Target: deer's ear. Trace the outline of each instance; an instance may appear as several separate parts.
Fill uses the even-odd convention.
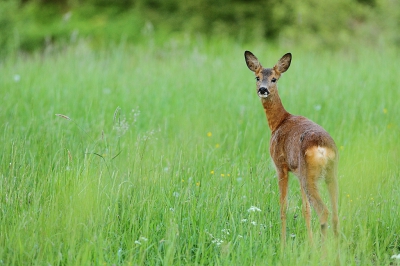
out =
[[[248,67],[251,71],[256,72],[260,71],[261,68],[262,70],[262,67],[256,56],[255,56],[249,51],[245,51],[244,56],[245,56],[245,60]]]
[[[291,53],[287,53],[282,57],[274,67],[274,69],[280,73],[283,73],[287,71],[287,70],[290,66],[292,57]]]

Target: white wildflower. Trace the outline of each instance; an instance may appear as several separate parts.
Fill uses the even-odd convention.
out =
[[[395,255],[391,256],[391,259],[396,259],[400,260],[400,254]]]
[[[251,212],[257,212],[255,211],[261,212],[261,209],[257,208],[259,207],[252,206],[246,211]]]
[[[216,238],[213,240],[212,239],[212,243],[216,244],[217,246],[221,245],[224,241],[220,239]]]
[[[251,224],[255,226],[258,224],[254,221],[252,221]]]
[[[230,233],[229,229],[222,229],[221,231],[227,235],[231,234]]]
[[[220,246],[224,241],[220,239],[215,237],[210,233],[209,233],[207,229],[205,230],[206,234],[208,234],[212,239],[211,243],[212,241],[212,243],[218,245],[216,246]]]

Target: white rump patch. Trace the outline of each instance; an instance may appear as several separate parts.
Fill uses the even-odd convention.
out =
[[[326,157],[326,152],[327,154],[326,149],[326,148],[318,146],[317,149],[319,155],[323,157]]]
[[[316,146],[316,147],[309,148],[306,152],[305,155],[311,159],[312,157],[314,162],[320,162],[318,163],[324,165],[326,164],[328,160],[332,160],[334,159],[336,155],[335,152],[328,148],[320,146]]]

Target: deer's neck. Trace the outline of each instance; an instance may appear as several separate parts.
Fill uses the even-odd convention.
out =
[[[285,119],[290,115],[285,109],[282,104],[281,100],[278,94],[279,93],[276,93],[272,94],[268,97],[262,99],[262,104],[267,117],[268,122],[271,132],[274,132]]]

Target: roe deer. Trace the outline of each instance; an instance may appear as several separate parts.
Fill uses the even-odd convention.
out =
[[[311,222],[310,218],[311,214],[310,203],[318,214],[323,241],[325,237],[329,212],[320,195],[318,189],[318,180],[324,176],[328,189],[332,208],[332,219],[334,235],[338,236],[338,196],[337,171],[338,153],[334,140],[322,127],[304,117],[293,115],[287,112],[283,106],[277,90],[277,82],[282,74],[289,68],[293,56],[289,53],[284,55],[273,68],[263,68],[257,58],[247,50],[244,55],[246,63],[249,69],[254,72],[256,77],[257,93],[261,100],[271,132],[270,147],[270,153],[276,168],[280,193],[280,216],[282,224],[281,242],[284,246],[286,238],[286,216],[288,181],[288,172],[294,173],[298,178],[300,182],[304,215],[310,242],[312,242]]]

